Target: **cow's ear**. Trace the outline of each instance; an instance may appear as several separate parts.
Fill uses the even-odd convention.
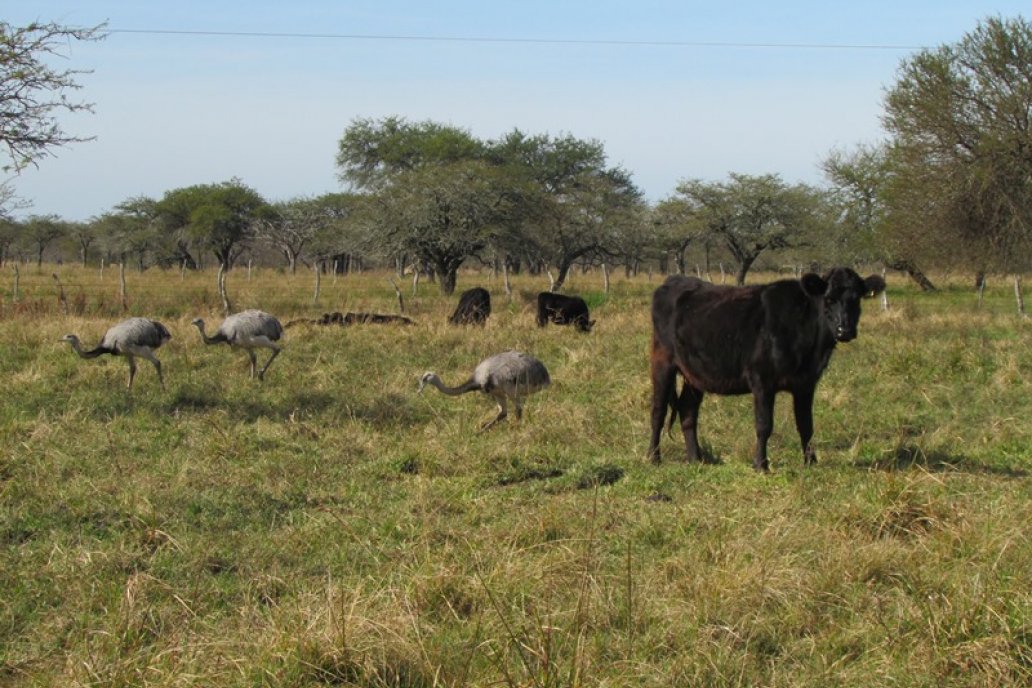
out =
[[[827,290],[828,286],[827,282],[818,275],[811,273],[807,273],[800,278],[800,282],[804,291],[809,295],[815,297],[824,295]]]
[[[885,290],[886,284],[884,280],[880,275],[872,274],[865,279],[864,283],[866,291],[865,296],[874,296]]]

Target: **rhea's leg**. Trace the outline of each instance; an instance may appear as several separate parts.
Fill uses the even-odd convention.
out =
[[[129,374],[128,379],[127,390],[131,390],[132,386],[135,376],[137,368],[134,355],[126,355],[127,360],[129,365]]]
[[[482,426],[480,430],[482,432],[487,430],[507,417],[507,403],[504,397],[498,400],[498,407],[499,411],[496,417]]]
[[[273,346],[271,347],[273,352],[272,354],[262,369],[258,374],[258,379],[263,380],[264,375],[267,370],[275,358],[277,357],[282,348]]]

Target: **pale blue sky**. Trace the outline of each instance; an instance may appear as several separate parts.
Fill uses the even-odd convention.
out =
[[[19,214],[53,214],[84,221],[135,195],[160,197],[167,189],[239,178],[272,201],[341,190],[333,163],[338,140],[353,118],[401,115],[414,122],[429,119],[462,127],[487,140],[513,130],[602,140],[611,164],[624,166],[652,201],[667,197],[682,178],[722,179],[730,172],[780,174],[787,182],[823,183],[817,164],[831,150],[879,140],[883,93],[894,81],[899,62],[918,47],[955,42],[987,16],[1028,16],[1027,1],[880,0],[852,3],[820,1],[677,2],[665,0],[541,2],[340,0],[279,2],[6,0],[0,16],[16,26],[38,19],[85,27],[105,22],[113,33],[100,43],[71,45],[62,66],[94,70],[80,77],[82,99],[95,103],[95,113],[61,118],[69,132],[97,139],[65,148],[12,181],[18,193],[33,206]],[[206,35],[202,32],[301,34],[297,36]]]

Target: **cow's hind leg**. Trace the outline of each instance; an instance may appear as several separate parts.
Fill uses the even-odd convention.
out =
[[[812,407],[815,389],[811,386],[803,389],[798,389],[793,392],[793,405],[795,421],[800,439],[806,465],[816,464],[816,454],[811,442],[813,434],[813,424]]]
[[[666,420],[667,409],[670,408],[672,413],[676,413],[675,401],[677,368],[674,364],[671,352],[654,338],[651,343],[650,358],[650,376],[653,388],[651,414],[651,434],[647,457],[655,464],[661,461],[660,443],[663,426]]]
[[[699,411],[703,398],[703,391],[692,386],[686,381],[676,402],[677,412],[681,418],[681,426],[686,448],[686,457],[689,462],[703,460],[702,454],[697,435],[697,427]]]

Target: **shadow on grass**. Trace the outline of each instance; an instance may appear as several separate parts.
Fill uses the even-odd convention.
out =
[[[976,475],[991,475],[1008,478],[1022,478],[1028,476],[1028,472],[1022,468],[981,463],[961,455],[939,450],[928,451],[912,444],[905,444],[896,448],[893,453],[884,457],[857,460],[853,465],[863,470],[902,471],[917,469],[935,473],[947,473],[952,472]]]

